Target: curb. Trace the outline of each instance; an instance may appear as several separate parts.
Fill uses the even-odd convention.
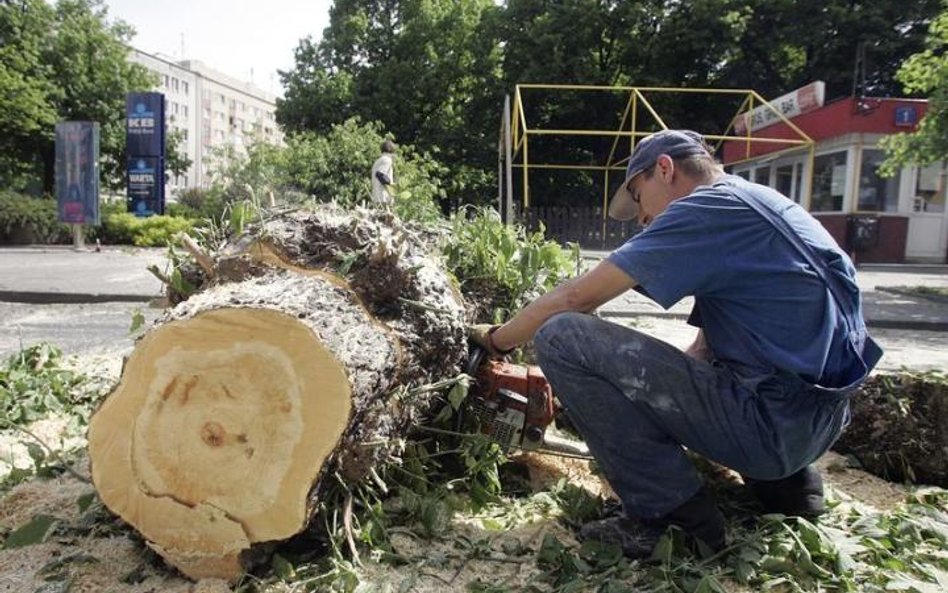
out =
[[[896,286],[878,286],[874,289],[879,292],[914,298],[923,299],[942,304],[948,304],[948,296],[937,294],[929,294],[915,291]]]
[[[110,302],[140,302],[147,303],[163,297],[159,295],[123,294],[62,293],[20,291],[0,291],[0,302],[8,302],[32,304],[92,304]]]

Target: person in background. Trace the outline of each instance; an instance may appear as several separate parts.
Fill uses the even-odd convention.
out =
[[[609,215],[624,221],[635,217],[644,228],[594,268],[533,301],[502,325],[478,325],[470,328],[470,339],[497,357],[532,339],[543,371],[621,502],[624,514],[588,524],[580,530],[580,538],[618,543],[629,558],[648,557],[667,526],[676,525],[714,551],[725,547],[725,521],[686,453],[686,449],[740,472],[767,512],[814,517],[824,512],[822,478],[811,464],[831,446],[849,421],[849,397],[879,359],[882,351],[867,334],[853,264],[819,222],[801,207],[772,189],[724,173],[700,135],[689,130],[666,130],[647,136],[634,147],[623,182],[609,204]],[[699,328],[694,344],[685,352],[635,329],[600,319],[590,312],[633,288],[668,309],[684,297],[695,297],[689,323]]]
[[[394,172],[394,158],[398,146],[392,141],[387,139],[381,143],[381,154],[374,163],[371,169],[371,195],[373,204],[385,210],[391,210],[394,201],[393,194],[395,181]]]

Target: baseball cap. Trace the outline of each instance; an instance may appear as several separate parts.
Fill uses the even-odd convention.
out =
[[[623,220],[636,218],[638,214],[638,205],[633,201],[631,193],[628,188],[630,180],[655,165],[659,156],[665,154],[674,159],[695,156],[711,156],[702,136],[696,132],[689,130],[662,130],[646,137],[637,143],[629,160],[626,171],[625,179],[614,194],[610,203],[610,213],[614,204],[622,203],[623,207],[623,213],[630,212],[629,217],[622,216]]]

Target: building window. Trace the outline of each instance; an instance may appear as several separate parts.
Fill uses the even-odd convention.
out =
[[[878,175],[878,168],[885,159],[885,155],[882,150],[864,149],[862,155],[858,192],[857,210],[864,211],[893,212],[898,210],[898,197],[901,172],[890,178],[884,178]]]
[[[184,118],[187,118],[188,116],[188,106],[186,105],[181,105],[182,114]]]
[[[179,80],[176,78],[172,77],[172,89],[177,92],[179,89]]]
[[[221,104],[226,104],[226,100],[223,94],[219,94],[218,96]]]
[[[753,174],[753,182],[762,185],[769,185],[770,171],[769,166],[765,166],[754,169]]]
[[[189,95],[189,83],[185,81],[182,81],[182,90],[185,95]]]
[[[188,129],[186,128],[181,128],[182,135],[182,139],[183,141],[187,141],[188,139]]]
[[[169,77],[168,75],[164,75],[163,78],[163,85],[165,88],[169,88]]]
[[[802,163],[792,163],[789,164],[777,166],[775,172],[775,189],[785,196],[797,203],[801,203],[802,185]]]
[[[919,169],[917,179],[913,210],[917,212],[932,212],[939,213],[945,211],[946,203],[946,187],[948,179],[948,162],[942,161]]]
[[[817,156],[814,161],[813,190],[810,210],[814,212],[820,212],[841,211],[843,206],[843,199],[845,194],[848,160],[848,151],[841,151]]]

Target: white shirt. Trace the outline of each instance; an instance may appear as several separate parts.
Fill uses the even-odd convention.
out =
[[[393,201],[393,196],[388,192],[386,187],[378,178],[377,173],[380,172],[394,183],[394,161],[392,153],[382,153],[382,155],[376,160],[371,169],[372,199],[373,203],[383,205],[390,205]]]

